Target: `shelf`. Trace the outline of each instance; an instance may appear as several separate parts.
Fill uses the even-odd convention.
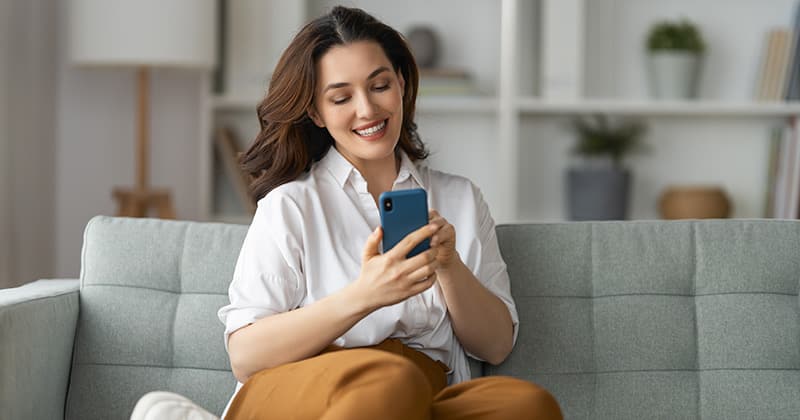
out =
[[[465,112],[488,113],[496,112],[499,103],[495,97],[479,96],[420,96],[417,100],[417,105],[416,109],[418,112],[429,113]],[[231,96],[215,96],[211,98],[212,109],[223,111],[250,111],[254,110],[261,99],[257,98],[235,97]]]
[[[416,110],[423,113],[438,113],[461,112],[490,113],[496,112],[498,108],[498,102],[495,97],[481,96],[418,96]]]
[[[524,114],[570,114],[603,113],[651,116],[709,116],[732,117],[779,117],[800,115],[800,102],[765,102],[761,103],[753,102],[695,101],[661,101],[639,100],[590,99],[568,102],[559,102],[542,100],[537,98],[521,98],[516,101],[519,111]]]

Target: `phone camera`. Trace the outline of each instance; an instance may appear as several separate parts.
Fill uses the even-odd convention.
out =
[[[387,198],[387,199],[384,200],[383,205],[385,210],[387,211],[391,211],[393,207],[392,200]]]

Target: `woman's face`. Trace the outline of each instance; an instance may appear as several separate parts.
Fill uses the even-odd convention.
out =
[[[404,81],[401,75],[395,72],[391,63],[378,43],[370,41],[360,41],[333,47],[320,58],[317,64],[318,81],[314,98],[314,109],[308,112],[317,126],[326,128],[334,139],[338,151],[357,167],[377,163],[394,164],[394,150],[400,135],[403,116],[403,101]]]

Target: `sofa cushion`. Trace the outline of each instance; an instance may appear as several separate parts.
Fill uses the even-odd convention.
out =
[[[520,315],[519,341],[512,355],[500,366],[485,366],[486,374],[508,374],[531,380],[549,388],[562,404],[566,418],[634,419],[649,418],[796,418],[800,412],[800,321],[798,313],[798,280],[800,276],[800,221],[737,220],[733,221],[617,222],[510,225],[497,227],[500,246],[510,272],[512,290]]]
[[[80,310],[67,408],[67,419],[108,419],[129,417],[138,398],[152,390],[169,390],[186,396],[212,412],[221,413],[235,387],[223,341],[223,326],[216,317],[217,310],[228,302],[227,291],[238,254],[246,232],[246,226],[184,222],[165,222],[160,220],[111,218],[101,216],[91,220],[86,229],[82,261]]]

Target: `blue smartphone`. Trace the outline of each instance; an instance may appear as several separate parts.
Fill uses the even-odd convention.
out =
[[[382,247],[384,254],[410,233],[428,224],[428,211],[426,190],[414,189],[390,191],[383,192],[379,197],[379,204],[381,224],[383,231]],[[430,248],[430,237],[419,243],[406,257],[412,257]]]

